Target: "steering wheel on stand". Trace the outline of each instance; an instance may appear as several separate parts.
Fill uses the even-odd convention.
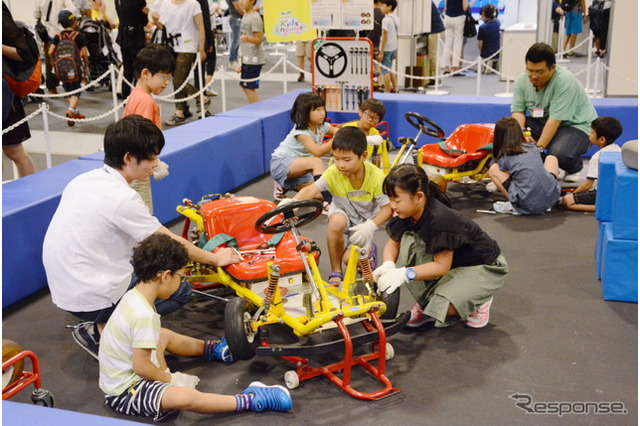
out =
[[[405,118],[410,125],[419,130],[419,132],[435,138],[440,139],[444,137],[445,133],[442,128],[433,121],[417,113],[413,112],[409,112],[405,114]],[[416,141],[418,138],[416,136]]]

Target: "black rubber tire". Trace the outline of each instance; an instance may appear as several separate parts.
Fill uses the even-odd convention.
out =
[[[224,329],[226,338],[231,352],[235,360],[248,360],[253,358],[260,343],[259,332],[255,334],[249,332],[247,322],[256,309],[248,300],[240,297],[230,299],[226,306],[224,314]]]
[[[380,297],[382,301],[386,304],[387,308],[385,312],[380,318],[384,320],[391,319],[395,319],[397,316],[400,299],[400,287],[391,294],[387,294],[386,292],[382,292]]]
[[[2,339],[2,361],[3,363],[14,356],[21,352],[22,348],[15,342],[11,340],[7,339]],[[7,377],[9,377],[9,373],[11,373],[9,381],[7,381],[5,377],[5,371],[3,371],[3,388],[12,383],[18,380],[21,376],[23,371],[24,365],[24,359],[17,362],[7,369],[13,368],[13,372],[7,371]]]
[[[49,391],[41,388],[33,391],[31,396],[32,402],[36,405],[47,407],[54,407],[54,399],[53,394]]]

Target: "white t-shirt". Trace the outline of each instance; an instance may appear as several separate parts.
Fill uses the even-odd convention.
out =
[[[151,362],[159,367],[157,359],[156,350],[159,339],[161,326],[160,316],[149,303],[142,293],[141,294],[136,287],[125,294],[109,319],[101,335],[99,353],[99,365],[100,369],[99,386],[105,394],[113,396],[119,395],[142,378],[134,372],[132,363],[133,349],[151,349]]]
[[[198,50],[199,34],[194,19],[195,16],[202,13],[200,5],[196,0],[186,0],[182,3],[178,5],[173,4],[172,0],[164,0],[159,10],[160,21],[166,28],[167,32],[167,36],[173,40],[173,50],[178,53],[196,53]]]
[[[596,180],[592,186],[593,190],[597,188],[597,182],[599,166],[599,157],[601,152],[621,152],[621,147],[613,143],[606,146],[596,152],[591,158],[589,162],[586,177],[590,179]]]
[[[43,248],[43,262],[54,305],[65,310],[75,312],[94,311],[107,308],[120,299],[130,284],[133,269],[130,263],[134,247],[138,242],[157,231],[162,225],[152,216],[138,193],[131,189],[124,178],[117,170],[105,165],[105,167],[82,174],[73,179],[64,190],[58,207],[52,219],[44,239]]]
[[[387,32],[386,43],[382,50],[386,52],[397,50],[398,46],[398,33],[399,19],[396,15],[392,14],[386,14],[382,21],[382,30]]]

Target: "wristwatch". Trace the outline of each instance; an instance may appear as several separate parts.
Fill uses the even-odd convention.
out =
[[[414,269],[410,267],[408,268],[406,268],[406,276],[407,280],[412,281],[416,279],[416,273]]]

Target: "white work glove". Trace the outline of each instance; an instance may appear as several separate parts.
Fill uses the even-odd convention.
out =
[[[158,166],[154,169],[153,174],[154,181],[155,180],[160,180],[168,176],[169,174],[169,165],[163,161],[159,160]]]
[[[366,244],[371,241],[374,233],[378,227],[373,220],[369,219],[361,224],[350,227],[349,230],[351,234],[349,238],[350,243],[362,247]]]
[[[198,384],[200,380],[197,376],[179,372],[171,373],[171,384],[173,385],[185,387],[195,389]]]
[[[396,268],[395,262],[391,261],[385,261],[384,263],[373,271],[373,280],[377,282],[381,275],[388,271]]]
[[[380,146],[383,140],[383,138],[379,135],[371,135],[366,137],[367,143],[368,145],[379,146]]]
[[[294,201],[297,201],[292,198],[284,198],[278,203],[277,207],[280,207],[288,204]]]
[[[387,294],[391,294],[403,284],[407,282],[406,273],[406,267],[396,268],[385,271],[379,278],[377,282],[379,291],[382,292],[386,292]]]

